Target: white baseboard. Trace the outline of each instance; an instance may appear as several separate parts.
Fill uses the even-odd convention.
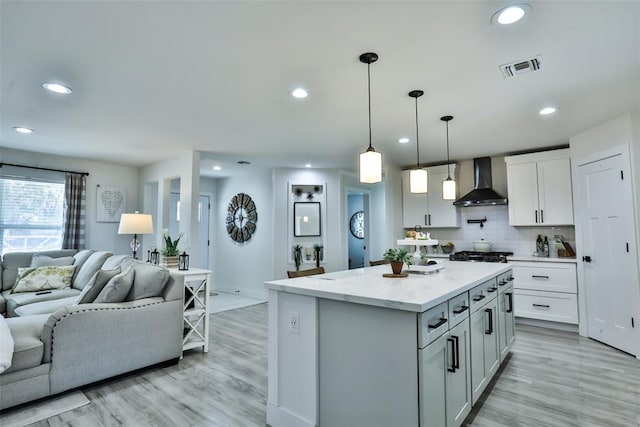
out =
[[[578,325],[549,321],[519,317],[516,317],[516,324],[540,327],[551,329],[564,331],[569,332],[578,333]]]

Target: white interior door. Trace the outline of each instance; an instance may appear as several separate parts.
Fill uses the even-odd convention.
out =
[[[638,281],[637,258],[635,244],[635,229],[633,215],[632,194],[628,162],[619,154],[579,166],[578,173],[580,197],[580,205],[576,210],[581,218],[583,246],[580,251],[586,296],[588,335],[592,338],[632,354],[638,355],[639,340],[638,311],[640,304],[640,286]]]

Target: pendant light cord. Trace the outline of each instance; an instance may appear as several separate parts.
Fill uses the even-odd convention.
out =
[[[448,123],[449,123],[447,120],[446,125],[446,130],[447,148],[447,163],[448,175],[448,179],[450,179],[450,169],[449,150],[449,136]]]
[[[419,166],[419,137],[418,116],[418,97],[416,97],[415,100],[415,106],[416,126],[416,137],[417,157],[417,163],[416,167],[418,170]]]
[[[369,137],[369,147],[367,151],[371,151],[373,150],[372,145],[372,137],[371,116],[371,100],[370,69],[370,63],[367,64],[368,80],[368,115]]]

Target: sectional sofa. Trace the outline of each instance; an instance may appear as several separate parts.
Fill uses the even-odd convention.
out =
[[[6,319],[0,319],[10,331],[14,348],[10,367],[0,374],[0,410],[162,362],[179,360],[182,354],[182,323],[183,279],[162,267],[134,260],[128,256],[112,254],[108,252],[62,250],[58,251],[11,253],[4,254],[0,268],[1,274],[0,310]],[[39,263],[70,264],[75,266],[69,288],[46,291],[11,292],[18,276],[18,269],[33,266],[37,259]],[[103,302],[109,298],[97,298],[92,302],[83,302],[91,292],[91,285],[95,284],[96,278],[108,271],[122,272],[114,280],[125,276],[133,281],[122,302]],[[9,342],[0,342],[7,350]]]

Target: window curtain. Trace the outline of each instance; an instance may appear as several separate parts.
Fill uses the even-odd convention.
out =
[[[64,226],[62,246],[63,249],[85,249],[85,243],[86,205],[86,175],[67,173],[65,181]]]

